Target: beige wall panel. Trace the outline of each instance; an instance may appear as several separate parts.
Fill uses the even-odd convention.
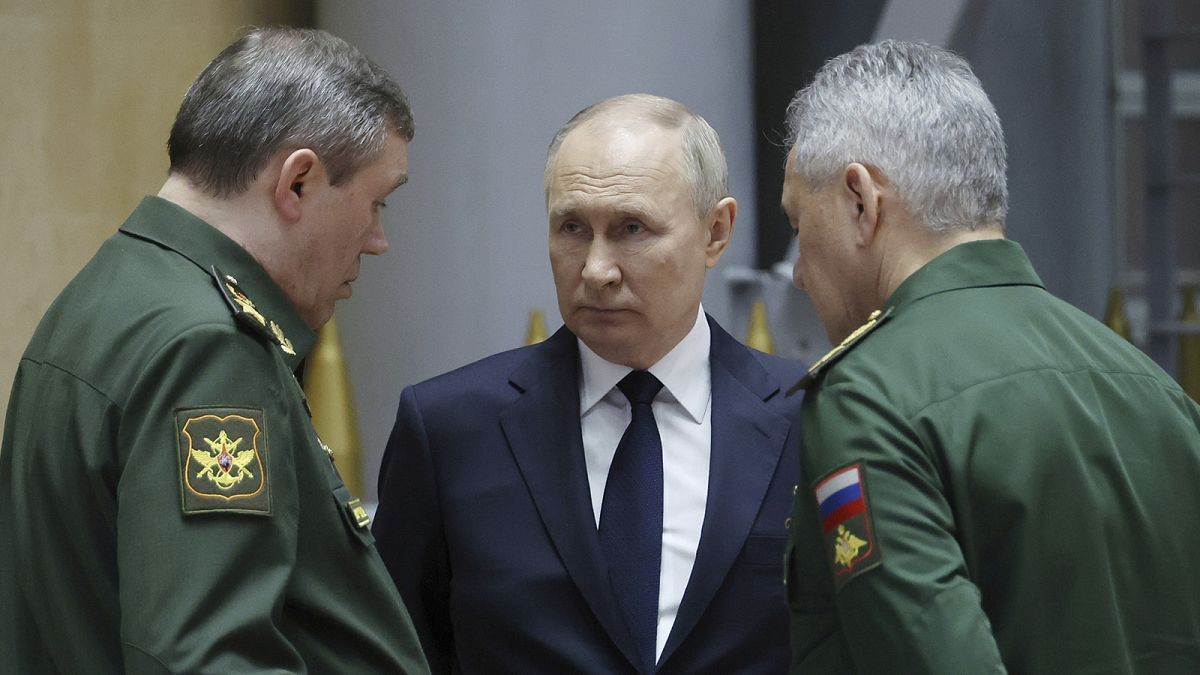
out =
[[[0,260],[0,321],[0,410],[6,410],[15,367],[40,317],[57,294],[145,194],[157,192],[167,172],[166,141],[176,109],[189,84],[213,56],[245,26],[275,24],[310,25],[312,3],[262,0],[95,0],[0,0]]]

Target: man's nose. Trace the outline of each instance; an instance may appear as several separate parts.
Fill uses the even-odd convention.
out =
[[[589,247],[583,270],[583,280],[588,285],[599,289],[620,282],[620,270],[611,248],[598,236]]]
[[[363,248],[363,252],[372,255],[380,255],[386,252],[389,248],[389,244],[381,219],[375,223]]]

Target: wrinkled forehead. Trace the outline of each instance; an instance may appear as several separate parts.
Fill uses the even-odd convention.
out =
[[[555,159],[550,184],[550,199],[589,195],[594,197],[641,196],[650,199],[672,193],[684,186],[682,155],[678,131],[647,124],[619,124],[589,123],[574,130],[564,139]]]
[[[661,174],[681,174],[683,169],[681,135],[678,129],[667,129],[650,122],[601,119],[588,122],[573,130],[565,137],[557,153],[555,164],[555,175],[583,165],[613,172],[645,170]]]

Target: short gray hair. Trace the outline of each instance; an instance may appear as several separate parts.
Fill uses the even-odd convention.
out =
[[[185,176],[203,190],[219,198],[240,195],[280,150],[305,147],[312,149],[326,166],[334,186],[345,181],[382,151],[389,131],[411,141],[414,129],[411,111],[399,86],[380,68],[345,41],[321,30],[274,27],[253,29],[223,50],[203,71],[185,95],[171,131],[168,146],[171,172]]]
[[[649,94],[628,94],[610,98],[585,108],[574,115],[555,135],[548,149],[544,173],[544,189],[548,200],[557,154],[566,136],[579,127],[611,116],[626,120],[639,120],[653,123],[664,129],[681,131],[681,146],[683,158],[683,177],[690,188],[696,214],[701,219],[722,199],[728,196],[728,171],[726,159],[717,134],[704,118],[694,113],[677,101]]]
[[[1003,224],[1007,211],[1006,148],[998,115],[966,60],[945,49],[930,44],[889,41],[861,46],[826,63],[817,73],[813,82],[797,94],[788,107],[788,144],[793,150],[794,167],[814,191],[828,185],[852,161],[872,166],[887,176],[915,217],[932,231],[974,230],[992,224]]]

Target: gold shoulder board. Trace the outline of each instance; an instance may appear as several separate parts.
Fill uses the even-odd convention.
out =
[[[808,387],[818,380],[822,373],[838,359],[889,318],[893,309],[889,307],[886,311],[876,310],[870,314],[867,322],[856,329],[839,344],[812,365],[804,376],[787,391],[786,395],[790,396],[800,390]]]
[[[223,273],[214,265],[209,269],[223,298],[229,306],[234,317],[239,323],[255,334],[279,346],[286,354],[295,355],[290,341],[275,321],[266,318],[241,288],[234,277]]]

